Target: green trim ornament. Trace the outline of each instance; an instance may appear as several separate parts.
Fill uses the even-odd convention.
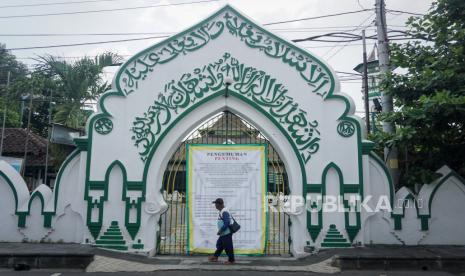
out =
[[[337,129],[338,134],[342,136],[343,137],[351,137],[355,132],[355,127],[351,122],[347,121],[342,121],[338,124]]]
[[[96,132],[102,135],[105,135],[111,132],[113,128],[113,124],[111,120],[108,118],[104,117],[99,119],[95,122],[94,128],[95,127]]]

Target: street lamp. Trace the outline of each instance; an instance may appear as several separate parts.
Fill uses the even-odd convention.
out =
[[[224,81],[226,88],[225,95],[226,99],[228,97],[229,87],[233,82],[233,79],[229,77],[226,77],[224,80]]]
[[[229,77],[227,77],[224,79],[225,87],[226,85],[225,95],[224,95],[226,99],[229,95],[228,94],[229,90],[229,86],[233,83],[233,79]],[[226,144],[230,143],[229,142],[228,135],[228,112],[229,111],[225,110],[226,120]]]

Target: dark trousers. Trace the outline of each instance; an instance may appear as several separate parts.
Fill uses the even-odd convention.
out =
[[[216,248],[217,248],[214,254],[214,256],[219,257],[221,254],[224,249],[227,255],[228,255],[228,259],[231,263],[235,261],[234,254],[232,237],[232,233],[219,237],[216,244]]]

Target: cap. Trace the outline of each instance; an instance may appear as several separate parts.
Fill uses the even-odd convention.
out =
[[[217,204],[221,204],[220,205],[224,204],[224,202],[222,198],[217,198],[216,200],[211,203]]]

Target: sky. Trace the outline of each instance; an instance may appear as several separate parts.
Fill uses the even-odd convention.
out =
[[[119,40],[147,37],[172,35],[189,27],[200,21],[228,3],[232,5],[260,24],[374,8],[375,0],[224,0],[212,2],[194,3],[182,5],[171,5],[181,3],[198,2],[203,0],[35,0],[1,0],[0,5],[0,43],[5,44],[8,49],[30,47]],[[295,39],[333,32],[348,31],[354,34],[361,34],[361,30],[365,27],[367,36],[375,35],[374,18],[374,11],[366,11],[358,13],[268,26],[268,29],[287,39]],[[23,50],[10,50],[15,55],[21,61],[32,67],[37,56],[50,55],[62,57],[70,61],[83,56],[93,56],[109,51],[116,52],[125,59],[164,39],[156,38],[146,40],[79,46]],[[362,45],[360,41],[348,43],[320,42],[306,41],[298,44],[324,60],[337,72],[355,73],[352,69],[362,61]],[[355,102],[357,115],[363,115],[363,106],[361,89],[362,83],[361,78],[355,79],[344,73],[337,73],[341,77],[341,91],[351,96]],[[386,0],[386,9],[425,14],[431,6],[432,0]],[[388,30],[406,30],[405,23],[410,14],[388,12],[387,17]],[[105,69],[105,78],[111,81],[116,69],[111,67]],[[369,52],[373,49],[375,40],[367,40],[367,48]],[[122,10],[88,13],[76,13],[84,11],[107,10],[120,9]],[[157,6],[149,8],[128,9],[126,8]],[[55,13],[75,13],[77,14],[51,15]]]

